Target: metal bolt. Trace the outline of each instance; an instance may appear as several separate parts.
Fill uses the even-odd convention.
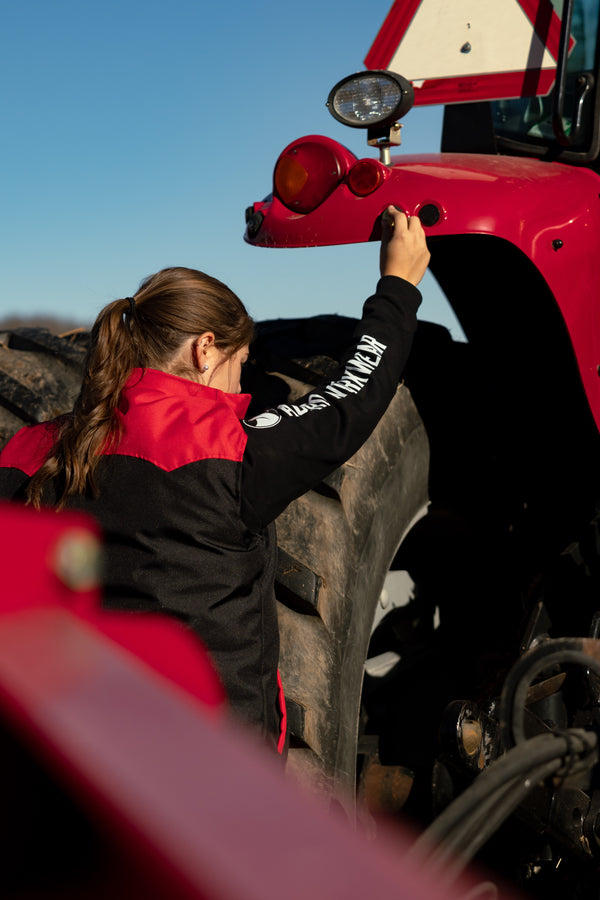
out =
[[[461,725],[461,739],[464,750],[469,757],[473,756],[478,752],[481,745],[483,735],[480,723],[473,719],[464,719]]]
[[[465,42],[460,49],[460,52],[465,54],[470,52],[472,48],[470,43],[469,42]]]
[[[555,251],[557,251],[563,247],[563,241],[560,239],[556,239],[552,241],[552,246]]]

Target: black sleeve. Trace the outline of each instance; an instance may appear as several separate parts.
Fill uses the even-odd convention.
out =
[[[25,490],[28,484],[29,480],[28,476],[19,469],[12,467],[0,467],[0,500],[16,500],[22,502],[25,500]]]
[[[410,283],[393,276],[380,278],[376,293],[365,302],[362,318],[355,330],[352,344],[340,366],[328,380],[291,404],[283,404],[243,423],[247,436],[247,444],[242,467],[242,516],[247,526],[256,531],[275,519],[291,501],[316,484],[355,453],[366,440],[387,408],[394,395],[409,353],[416,324],[416,312],[421,301],[420,292]]]

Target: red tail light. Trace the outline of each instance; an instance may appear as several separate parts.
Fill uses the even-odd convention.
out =
[[[274,193],[288,209],[303,213],[310,212],[318,206],[331,194],[344,178],[349,167],[349,152],[340,146],[340,153],[336,152],[338,145],[323,139],[300,139],[287,147],[278,159],[274,173]]]
[[[388,171],[385,166],[376,160],[372,159],[365,159],[356,163],[350,170],[347,177],[347,182],[350,189],[353,193],[359,196],[366,196],[374,192],[383,182],[387,176]]]

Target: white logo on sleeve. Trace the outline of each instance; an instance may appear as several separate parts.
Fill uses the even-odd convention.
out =
[[[248,420],[244,420],[246,425],[253,428],[271,428],[278,424],[281,420],[281,416],[276,410],[268,410]]]
[[[321,393],[312,393],[304,397],[304,402],[281,404],[275,409],[270,409],[244,422],[250,428],[272,428],[282,420],[282,415],[289,418],[299,418],[307,414],[328,408],[332,405],[332,400],[344,400],[350,395],[359,393],[368,383],[370,376],[379,365],[387,346],[369,335],[362,335],[353,356],[348,359],[339,380],[330,382],[324,386]]]

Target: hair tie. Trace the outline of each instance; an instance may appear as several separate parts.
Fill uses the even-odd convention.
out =
[[[133,316],[135,314],[136,308],[136,302],[134,297],[127,297],[126,300],[128,301],[130,309],[129,310],[129,314]]]

